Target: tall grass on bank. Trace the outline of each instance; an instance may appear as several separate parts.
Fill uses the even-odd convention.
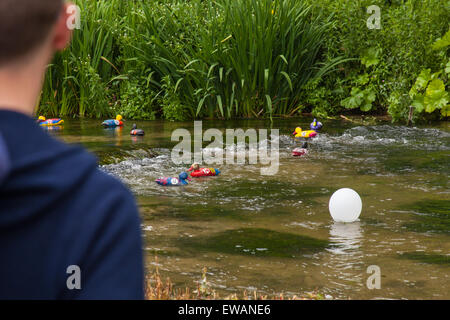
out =
[[[77,1],[82,13],[81,30],[74,30],[73,37],[70,47],[64,51],[56,55],[53,61],[49,66],[45,80],[41,106],[39,112],[49,115],[57,115],[64,116],[73,115],[97,117],[112,114],[108,107],[111,96],[109,92],[111,81],[120,71],[112,64],[119,52],[116,34],[120,32],[119,27],[120,23],[116,20],[120,15],[118,1]]]
[[[395,0],[387,2],[383,0],[215,0],[211,1],[193,0],[74,0],[81,8],[81,30],[75,30],[73,42],[69,48],[56,56],[49,68],[45,81],[39,112],[45,115],[104,117],[121,112],[126,118],[183,120],[197,118],[267,117],[311,112],[318,117],[339,114],[348,109],[352,112],[388,113],[396,120],[406,120],[412,101],[408,93],[421,72],[428,69],[437,74],[448,92],[448,49],[433,50],[432,44],[449,30],[450,6],[447,0]],[[381,7],[381,30],[368,30],[366,22],[369,16],[366,10],[371,3]],[[422,112],[416,118],[425,118]]]
[[[144,34],[145,42],[136,43],[137,54],[149,68],[150,86],[164,97],[162,104],[166,105],[164,98],[174,99],[176,103],[185,105],[189,117],[217,116],[222,118],[243,117],[257,117],[261,115],[288,114],[297,106],[299,93],[308,80],[320,77],[331,70],[341,59],[324,63],[321,50],[323,37],[331,25],[330,19],[320,15],[312,16],[309,7],[302,1],[288,0],[260,1],[256,0],[220,0],[216,2],[193,1],[179,10],[180,2],[158,8],[144,2],[143,7],[145,14],[144,24],[146,28]],[[181,40],[172,45],[174,35],[179,35]]]
[[[125,4],[117,0],[91,2],[78,0],[82,15],[82,30],[75,30],[72,45],[65,51],[57,55],[49,69],[42,97],[41,113],[66,116],[73,115],[96,117],[109,115],[117,111],[128,112],[123,106],[143,105],[143,108],[154,109],[152,114],[170,119],[180,120],[199,117],[250,117],[289,113],[296,108],[300,89],[309,79],[323,75],[333,67],[333,62],[323,63],[321,48],[322,39],[331,25],[329,18],[311,14],[309,7],[303,1],[287,0],[262,1],[254,0],[219,0],[215,2],[173,0],[164,2],[152,1],[129,1]],[[139,117],[137,110],[131,116]]]
[[[219,46],[216,55],[219,65],[218,80],[220,95],[224,96],[228,106],[235,105],[234,115],[229,108],[227,116],[238,115],[240,111],[247,116],[257,116],[263,112],[269,115],[276,114],[289,114],[297,107],[299,100],[299,93],[304,85],[311,79],[320,78],[332,69],[340,59],[329,62],[323,62],[322,47],[322,41],[331,25],[330,19],[319,14],[315,16],[311,15],[310,8],[304,2],[295,0],[273,1],[243,0],[239,1],[227,0],[222,3],[225,18],[224,25],[225,32],[232,37],[223,45]],[[220,66],[230,74],[224,81],[220,81]],[[265,106],[264,112],[261,106]]]

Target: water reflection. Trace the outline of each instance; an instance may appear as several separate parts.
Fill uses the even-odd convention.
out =
[[[63,126],[41,126],[44,130],[52,134],[54,134],[58,133],[63,130]]]
[[[330,231],[330,241],[335,245],[328,250],[334,254],[351,254],[357,252],[361,245],[361,241],[363,237],[360,221],[350,223],[344,223],[336,222],[331,226]]]
[[[110,127],[112,128],[107,127],[109,128],[104,128],[104,131],[108,137],[113,137],[116,142],[115,144],[116,146],[120,146],[122,145],[123,127]]]
[[[132,144],[142,143],[144,141],[144,137],[142,136],[131,136],[131,140]]]
[[[330,282],[334,285],[338,292],[347,290],[358,291],[363,287],[363,260],[364,254],[361,248],[363,237],[363,233],[360,222],[348,223],[341,223],[335,222],[330,228],[330,241],[332,245],[328,250],[330,254],[328,260],[325,264],[329,270],[326,275]]]

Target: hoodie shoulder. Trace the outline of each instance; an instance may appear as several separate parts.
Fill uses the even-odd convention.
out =
[[[64,289],[60,295],[65,298],[94,299],[143,299],[143,266],[140,219],[134,196],[118,179],[96,169],[89,178],[84,187],[80,188],[74,200],[79,209],[72,212],[70,232],[62,235],[67,245],[63,253],[65,257],[66,264],[77,264],[84,273],[84,290],[73,292]],[[74,238],[78,239],[75,244],[69,242]]]
[[[10,165],[6,179],[0,183],[0,200],[2,204],[0,211],[0,259],[6,262],[0,266],[0,283],[6,283],[5,287],[16,288],[14,292],[0,292],[0,297],[9,297],[41,299],[61,298],[66,299],[140,299],[143,295],[143,271],[140,220],[135,200],[131,192],[117,179],[99,169],[95,157],[80,147],[67,145],[48,136],[31,118],[15,113],[0,111],[0,132],[9,155]],[[79,266],[82,274],[82,290],[68,290],[66,283],[68,275],[67,268],[72,265]],[[23,280],[28,278],[37,279],[33,283]],[[33,264],[32,271],[24,268]],[[23,271],[16,266],[24,266]]]
[[[5,178],[9,173],[10,168],[10,164],[9,153],[8,153],[6,145],[4,141],[1,132],[0,135],[0,185]]]

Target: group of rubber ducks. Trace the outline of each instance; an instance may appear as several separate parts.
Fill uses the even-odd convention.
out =
[[[116,119],[109,119],[102,122],[102,125],[107,128],[122,127],[124,126],[124,120],[122,116],[117,114]],[[145,134],[144,130],[140,129],[138,129],[136,124],[133,124],[132,129],[130,132],[130,135],[135,136],[144,136]]]
[[[40,126],[47,127],[52,127],[61,126],[64,122],[64,120],[60,118],[47,119],[43,116],[39,116],[38,120],[37,118],[37,122]],[[122,127],[124,126],[124,120],[122,116],[121,115],[117,115],[115,119],[109,119],[102,122],[102,125],[107,128]],[[133,124],[132,129],[130,132],[130,135],[135,136],[144,136],[145,134],[144,130],[140,129],[138,129],[136,124]]]
[[[213,168],[200,168],[199,164],[194,163],[187,172],[180,173],[178,177],[167,177],[156,179],[155,182],[163,186],[181,186],[189,184],[187,181],[191,181],[190,176],[193,177],[216,176],[220,174],[220,170]],[[311,130],[304,131],[298,126],[292,134],[297,138],[305,138],[307,139],[316,137],[318,133],[317,132],[323,127],[322,123],[314,119],[310,126]],[[304,142],[300,148],[296,148],[292,151],[292,155],[296,157],[302,156],[308,153],[308,142]],[[189,177],[188,172],[191,172]]]
[[[180,173],[178,177],[165,177],[154,180],[157,184],[164,186],[180,186],[189,184],[186,180],[191,181],[190,177],[195,177],[216,176],[220,174],[220,170],[213,168],[200,168],[200,164],[194,163],[187,171]],[[308,139],[316,137],[318,133],[317,132],[323,127],[322,123],[314,119],[310,126],[310,130],[303,131],[301,127],[297,127],[294,131],[293,134],[295,138],[303,138]],[[47,119],[41,115],[36,122],[41,126],[47,127],[60,126],[65,122],[61,118]],[[117,115],[115,119],[103,120],[102,125],[107,128],[122,127],[124,126],[124,120],[121,115]],[[308,153],[308,142],[304,142],[300,148],[296,148],[292,151],[292,155],[296,157],[302,156]],[[145,134],[144,130],[138,129],[136,124],[133,125],[129,135],[136,136],[144,136]]]
[[[305,138],[307,139],[316,137],[318,133],[317,133],[322,127],[323,126],[321,122],[317,121],[317,119],[314,119],[312,123],[310,125],[311,130],[309,130],[303,131],[301,127],[297,127],[293,133],[294,137],[297,138]],[[296,148],[292,151],[292,155],[296,157],[299,157],[307,154],[308,152],[308,144],[307,142],[303,142],[302,146],[300,148]]]
[[[191,172],[190,176],[196,178],[201,177],[212,176],[216,176],[220,174],[220,170],[213,168],[200,168],[200,165],[198,163],[194,163],[188,170],[189,171],[180,173],[178,177],[165,177],[156,179],[155,182],[163,186],[181,186],[186,185],[189,183],[185,180],[192,181],[191,177],[190,179],[188,172]]]

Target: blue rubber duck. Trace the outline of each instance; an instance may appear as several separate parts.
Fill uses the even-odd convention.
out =
[[[112,119],[106,120],[101,124],[105,127],[120,127],[124,125],[123,121],[123,117],[121,115],[117,115],[116,119]]]
[[[310,128],[313,130],[320,130],[322,127],[323,126],[321,122],[317,121],[317,120],[315,117],[313,121],[310,125]]]
[[[191,180],[186,172],[181,172],[183,173],[180,173],[178,178],[174,177],[169,177],[156,179],[155,182],[161,185],[166,186],[180,186],[187,185],[188,183],[186,180],[192,181]]]

